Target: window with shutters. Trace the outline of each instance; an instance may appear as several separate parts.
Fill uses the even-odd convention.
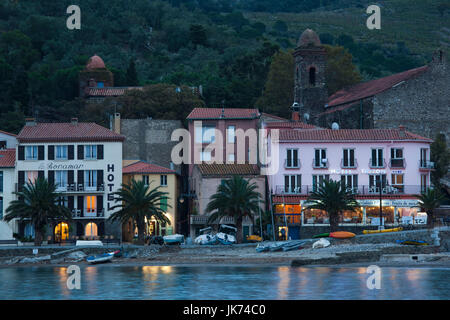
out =
[[[38,171],[25,171],[25,184],[28,183],[34,184],[38,177]]]
[[[142,176],[143,180],[145,186],[149,186],[150,182],[149,177],[148,175],[144,175]]]
[[[96,190],[97,186],[97,171],[95,170],[85,170],[84,173],[84,183],[87,190]]]
[[[301,191],[301,175],[286,175],[284,176],[285,180],[285,184],[284,189],[285,193],[300,193]]]
[[[319,187],[323,185],[325,181],[329,181],[329,175],[314,175],[312,176],[313,184],[313,191],[317,191]]]
[[[68,182],[68,171],[64,170],[59,170],[55,171],[55,180],[54,182],[58,190],[64,190],[67,188]]]
[[[4,198],[0,197],[0,220],[4,219],[3,218],[3,199]]]
[[[38,146],[25,146],[25,160],[38,160]]]
[[[96,160],[97,158],[97,145],[86,145],[85,148],[84,152],[84,156],[86,160]]]
[[[85,216],[89,216],[89,214],[95,214],[97,209],[97,197],[95,196],[86,196],[85,205],[85,212],[88,214]]]
[[[357,193],[358,191],[358,175],[341,175],[341,185],[348,191],[349,191],[353,193]]]
[[[313,167],[316,168],[327,168],[328,166],[328,161],[326,153],[326,149],[315,149],[315,156],[313,164],[314,164]]]
[[[161,175],[160,178],[161,186],[167,186],[167,175]]]
[[[369,192],[372,193],[379,193],[380,191],[380,186],[382,189],[386,187],[387,183],[386,176],[386,174],[379,174],[377,175],[369,175]]]
[[[68,146],[55,146],[55,160],[67,160],[68,158]]]
[[[354,168],[356,167],[355,156],[355,149],[343,149],[343,153],[342,166],[344,168]]]
[[[372,157],[370,161],[370,166],[374,168],[383,168],[385,167],[383,153],[383,149],[381,148],[374,148],[376,149],[372,149]]]
[[[0,171],[0,192],[3,192],[3,173],[4,172]]]
[[[298,149],[287,149],[286,152],[285,168],[299,168],[300,164],[299,158],[298,155]]]

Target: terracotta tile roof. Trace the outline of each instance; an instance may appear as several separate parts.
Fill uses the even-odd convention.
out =
[[[410,140],[432,142],[432,140],[401,129],[342,129],[338,130],[326,129],[319,129],[317,130],[280,130],[279,139],[281,141],[372,141],[377,140],[381,141],[398,140]]]
[[[125,140],[125,137],[95,123],[90,123],[78,122],[77,124],[67,123],[38,123],[35,125],[25,125],[17,136],[19,142],[74,142],[105,141],[103,142],[112,141],[121,141]]]
[[[5,150],[0,150],[0,168],[11,168],[15,167],[15,153],[16,153],[15,149],[3,149]]]
[[[199,169],[202,175],[259,175],[260,171],[257,165],[249,164],[200,164],[196,165]]]
[[[274,119],[276,121],[288,121],[288,119],[280,117],[275,115],[262,112],[261,111],[261,116],[267,118]]]
[[[319,128],[313,125],[302,122],[296,121],[286,121],[284,122],[270,122],[265,124],[267,128],[274,129],[316,129]]]
[[[143,90],[143,87],[108,87],[100,88],[94,87],[96,88],[86,88],[86,93],[88,96],[97,97],[103,97],[118,96],[122,95],[128,90]]]
[[[187,119],[191,120],[212,119],[256,119],[260,117],[260,112],[256,109],[227,108],[224,109],[220,108],[194,108],[190,114],[188,115]],[[225,111],[222,116],[222,110]]]
[[[328,101],[328,107],[336,106],[349,103],[358,100],[370,97],[391,88],[396,85],[403,81],[410,79],[419,75],[426,71],[428,68],[428,66],[424,66],[417,68],[413,69],[400,73],[378,79],[362,83],[357,84],[348,88],[340,90],[331,96]]]
[[[176,174],[176,171],[160,166],[144,162],[145,161],[140,161],[127,166],[126,166],[122,169],[123,174],[163,174],[161,173],[170,174]]]
[[[0,130],[0,134],[4,134],[9,135],[14,137],[18,137],[16,136],[18,135],[10,133],[2,130]]]

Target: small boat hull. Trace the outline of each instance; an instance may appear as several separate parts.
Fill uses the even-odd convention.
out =
[[[86,261],[91,264],[95,264],[104,263],[111,261],[114,256],[114,253],[107,253],[103,254],[94,256],[90,256],[86,258]]]
[[[410,240],[397,240],[396,242],[403,245],[429,245],[428,243],[424,241]]]
[[[363,230],[363,234],[370,234],[381,233],[396,232],[401,231],[404,229],[401,227],[397,228],[388,229],[380,230]]]
[[[174,235],[164,236],[163,239],[165,244],[182,244],[180,243],[184,242],[184,236],[182,235],[176,234]]]
[[[329,236],[333,238],[340,239],[346,239],[355,237],[355,234],[351,232],[343,231],[339,231],[335,232],[331,232]]]
[[[315,235],[311,238],[322,238],[329,237],[330,235],[330,233],[322,233],[320,234]]]
[[[218,241],[216,236],[214,235],[201,235],[196,238],[195,238],[194,242],[195,244],[204,245],[212,245],[217,244]]]
[[[232,235],[224,233],[218,233],[216,236],[218,241],[222,244],[225,245],[231,245],[236,243],[236,238]]]

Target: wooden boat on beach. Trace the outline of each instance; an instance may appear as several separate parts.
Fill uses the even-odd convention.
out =
[[[89,255],[86,259],[86,261],[91,264],[96,264],[103,263],[111,261],[115,254],[115,252],[109,252],[111,253],[106,253],[98,255],[90,256]]]

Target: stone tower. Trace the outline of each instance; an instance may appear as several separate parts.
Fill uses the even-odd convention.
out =
[[[107,69],[101,57],[94,55],[88,61],[85,68],[79,74],[79,87],[80,97],[85,97],[87,89],[92,88],[114,87],[114,80],[113,73]]]
[[[295,76],[294,103],[298,103],[301,120],[312,123],[316,122],[316,115],[324,111],[328,98],[325,79],[326,57],[326,52],[320,41],[318,36],[312,29],[306,29],[300,37],[293,55],[295,60]]]

